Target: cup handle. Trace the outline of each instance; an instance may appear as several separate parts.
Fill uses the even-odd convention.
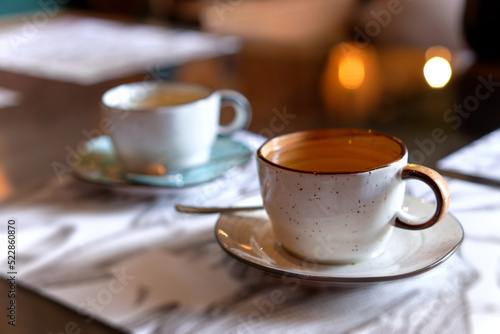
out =
[[[400,228],[412,230],[417,230],[429,228],[442,219],[446,214],[449,206],[450,198],[450,191],[445,181],[441,175],[432,169],[419,165],[413,164],[409,164],[403,168],[401,176],[403,180],[410,179],[417,179],[424,182],[433,190],[437,203],[435,212],[430,219],[417,219],[413,218],[407,213],[401,210],[395,222],[395,226]]]
[[[237,130],[245,127],[250,122],[252,114],[252,110],[249,102],[247,98],[240,93],[236,91],[232,90],[218,90],[221,97],[221,107],[230,106],[235,110],[235,115],[231,123],[226,125],[219,125],[219,135],[228,135]]]

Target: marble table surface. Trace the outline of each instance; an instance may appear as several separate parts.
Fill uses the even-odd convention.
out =
[[[159,196],[144,194],[119,193],[85,184],[67,175],[60,180],[54,179],[28,194],[7,200],[0,209],[1,220],[15,219],[18,227],[18,282],[75,310],[89,322],[98,320],[127,333],[416,333],[498,333],[500,323],[500,189],[448,178],[452,196],[450,211],[462,224],[465,232],[464,242],[451,258],[433,270],[409,279],[351,289],[314,287],[271,280],[263,273],[231,258],[217,244],[214,234],[217,215],[190,215],[176,212],[172,205],[179,203],[197,205],[229,205],[241,199],[258,193],[256,166],[254,160],[210,183]],[[480,175],[499,177],[495,157],[500,157],[500,130],[441,161],[441,168],[470,171]],[[234,136],[255,151],[264,139],[248,132],[240,132]],[[407,189],[415,198],[432,199],[429,189],[412,180]],[[7,239],[6,228],[0,231],[1,248],[5,250]],[[1,276],[6,274],[6,253],[1,252]],[[52,332],[64,331],[64,323]]]

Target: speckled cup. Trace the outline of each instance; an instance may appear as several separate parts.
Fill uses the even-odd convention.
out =
[[[271,139],[262,145],[257,154],[261,190],[264,206],[270,219],[275,236],[284,248],[296,256],[313,262],[324,263],[354,263],[372,258],[382,253],[394,227],[417,230],[427,228],[435,224],[445,216],[449,204],[450,194],[444,179],[436,172],[426,167],[407,163],[408,154],[405,145],[398,139],[372,130],[344,129],[329,129],[299,132],[281,136]],[[369,145],[370,152],[391,158],[379,165],[361,170],[330,171],[326,170],[301,170],[283,166],[280,162],[280,155],[293,153],[293,147],[298,146],[314,149],[317,145],[348,145],[362,140],[364,145]],[[413,218],[402,208],[405,192],[404,179],[415,178],[428,184],[434,192],[437,202],[435,213],[429,218]],[[330,154],[327,149],[324,154]]]

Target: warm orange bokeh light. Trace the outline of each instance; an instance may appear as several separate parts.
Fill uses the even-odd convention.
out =
[[[351,55],[349,56],[344,56],[340,58],[339,62],[338,75],[341,85],[347,89],[356,89],[360,87],[363,82],[365,78],[365,65],[363,60],[360,56],[356,55]]]
[[[441,46],[433,46],[426,50],[425,57],[426,61],[427,61],[435,57],[439,57],[443,58],[449,62],[451,61],[451,53],[449,49],[445,47]]]
[[[0,168],[0,200],[2,200],[6,198],[11,192],[11,186],[5,173],[3,169]]]
[[[325,110],[338,124],[345,123],[346,125],[365,120],[374,109],[375,111],[380,101],[381,87],[381,78],[379,74],[379,61],[376,50],[372,46],[368,46],[361,48],[352,43],[343,42],[331,49],[322,74],[321,85],[321,97]]]

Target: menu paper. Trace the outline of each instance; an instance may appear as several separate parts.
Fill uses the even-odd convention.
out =
[[[451,154],[438,162],[438,167],[444,170],[449,170],[486,178],[489,178],[500,181],[500,174],[498,170],[498,166],[500,159],[500,130],[496,130],[461,149]]]
[[[0,69],[51,79],[71,82],[84,85],[88,85],[136,73],[147,72],[148,68],[159,65],[166,66],[175,66],[192,60],[207,58],[236,53],[239,48],[239,39],[229,36],[217,36],[201,32],[137,24],[126,24],[108,20],[70,16],[62,16],[39,25],[27,35],[26,21],[0,29]]]

